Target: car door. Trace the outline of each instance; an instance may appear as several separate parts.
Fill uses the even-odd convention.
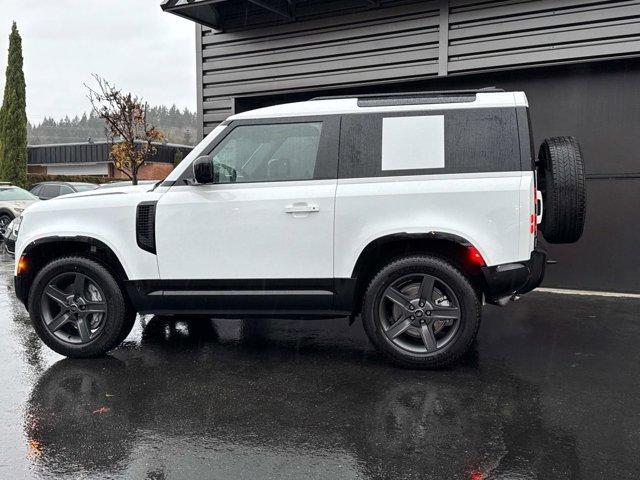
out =
[[[329,289],[333,278],[333,227],[338,155],[339,117],[315,117],[302,119],[258,120],[232,123],[224,136],[211,148],[210,157],[218,177],[216,183],[204,185],[194,184],[192,169],[188,169],[181,179],[160,198],[156,211],[156,243],[160,279],[175,281],[198,281],[181,285],[199,286],[210,292],[232,287],[280,294],[307,286],[309,291],[325,286]]]

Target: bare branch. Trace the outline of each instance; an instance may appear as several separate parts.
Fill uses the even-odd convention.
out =
[[[140,98],[129,93],[124,93],[106,80],[94,73],[93,77],[97,86],[94,88],[85,84],[88,92],[87,96],[91,104],[93,113],[105,121],[105,133],[111,144],[110,157],[116,168],[129,178],[136,184],[139,168],[155,154],[157,150],[153,143],[164,139],[164,135],[154,126],[149,124],[147,118],[148,104]]]

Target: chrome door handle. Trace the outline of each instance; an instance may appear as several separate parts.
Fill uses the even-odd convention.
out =
[[[285,206],[285,213],[291,214],[304,213],[310,213],[319,212],[320,208],[318,204],[309,204],[305,202],[298,202]]]

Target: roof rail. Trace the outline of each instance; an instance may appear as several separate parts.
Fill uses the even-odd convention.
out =
[[[449,96],[458,97],[468,95],[474,95],[478,93],[487,93],[504,92],[504,89],[493,87],[486,87],[478,89],[444,90],[438,91],[421,91],[411,92],[389,93],[343,95],[329,96],[321,96],[312,98],[311,101],[319,100],[342,99],[349,99],[353,98],[362,99],[398,99],[410,97],[410,98],[431,97],[445,97]]]

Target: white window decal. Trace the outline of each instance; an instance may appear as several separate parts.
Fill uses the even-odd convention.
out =
[[[382,170],[403,170],[441,168],[445,167],[444,154],[444,115],[439,115],[425,116],[395,117],[383,118],[382,139]]]

